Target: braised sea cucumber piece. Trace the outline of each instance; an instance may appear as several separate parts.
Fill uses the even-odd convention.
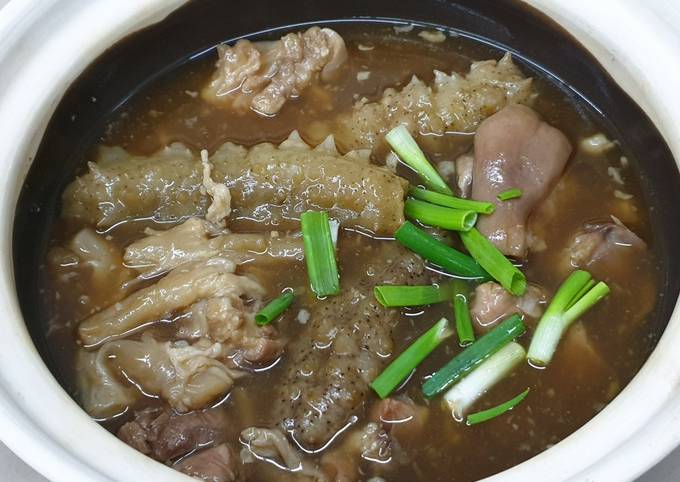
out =
[[[210,158],[212,165],[211,179],[226,184],[231,194],[230,218],[246,217],[257,221],[275,223],[285,219],[294,218],[307,209],[323,209],[344,226],[354,227],[383,235],[390,235],[404,222],[403,204],[408,182],[387,169],[370,163],[367,151],[351,151],[343,155],[338,152],[332,135],[312,149],[295,131],[278,146],[266,142],[248,148],[230,143],[223,144]],[[64,192],[62,217],[106,228],[122,221],[141,218],[151,218],[159,222],[175,221],[189,216],[205,216],[212,200],[203,183],[203,166],[198,155],[180,144],[173,144],[150,156],[135,156],[118,147],[101,147],[98,161],[89,163],[89,171],[75,179]]]
[[[482,121],[508,105],[517,104],[530,104],[535,96],[531,78],[527,78],[513,62],[511,55],[507,53],[499,60],[485,60],[472,63],[467,74],[449,73],[434,71],[434,81],[429,85],[415,76],[400,90],[393,88],[386,89],[379,101],[371,102],[365,99],[359,100],[349,113],[343,114],[330,125],[319,126],[321,130],[335,132],[342,147],[348,149],[373,148],[380,144],[385,134],[398,125],[404,124],[413,135],[421,134],[420,141],[426,143],[443,135],[447,132],[473,132]]]

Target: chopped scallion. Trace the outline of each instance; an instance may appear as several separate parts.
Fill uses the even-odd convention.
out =
[[[427,225],[439,227],[450,230],[459,231],[466,231],[472,228],[477,220],[477,213],[470,210],[462,210],[445,207],[414,199],[407,199],[405,203],[405,213],[409,218],[417,220]]]
[[[511,410],[524,400],[530,391],[529,387],[515,397],[495,407],[472,414],[467,417],[467,425],[472,425],[488,421],[501,415]]]
[[[450,274],[467,278],[482,279],[486,280],[490,279],[489,274],[475,261],[470,257],[444,244],[410,222],[406,221],[395,233],[395,237],[397,241],[412,251],[420,255],[427,260],[439,266]]]
[[[471,373],[448,390],[443,397],[455,420],[462,421],[470,407],[496,384],[504,378],[518,365],[525,359],[526,353],[522,346],[515,342],[509,342],[477,366]]]
[[[286,291],[270,302],[256,314],[255,319],[257,325],[265,325],[270,323],[283,313],[292,303],[295,297],[293,291]]]
[[[495,207],[494,203],[464,199],[462,199],[417,187],[411,187],[409,190],[409,195],[417,199],[431,203],[455,209],[468,210],[474,211],[481,214],[490,214],[494,212]]]
[[[461,346],[466,346],[475,341],[475,337],[467,299],[468,293],[464,282],[456,279],[453,283],[454,290],[453,303],[456,331]]]
[[[383,371],[370,385],[382,400],[386,397],[405,380],[405,379],[441,342],[453,334],[446,318],[442,318],[422,335],[386,367]]]
[[[337,249],[337,244],[339,233],[340,227],[340,223],[338,220],[334,219],[329,219],[329,223],[331,238],[334,248]]]
[[[301,223],[304,252],[311,289],[318,296],[325,296],[338,294],[340,290],[339,277],[328,216],[326,212],[307,211],[301,214]]]
[[[440,285],[407,286],[389,285],[376,286],[374,289],[374,294],[379,303],[386,307],[394,307],[417,306],[433,304],[443,302],[450,298],[451,294],[451,289],[449,284],[444,284]]]
[[[422,179],[429,188],[441,193],[451,195],[452,191],[436,170],[430,163],[411,135],[405,125],[401,124],[387,133],[385,138],[394,151],[404,163],[411,167]]]
[[[523,192],[520,188],[512,188],[498,194],[496,198],[500,201],[506,201],[519,198],[522,196]]]
[[[520,296],[524,294],[527,284],[525,275],[516,267],[483,235],[477,229],[473,228],[470,231],[460,233],[463,243],[472,257],[481,266],[509,292],[516,296]]]
[[[494,353],[511,341],[523,334],[527,330],[519,314],[515,314],[500,323],[493,329],[464,350],[431,376],[422,386],[423,395],[427,398],[431,398],[439,394],[464,377],[478,365]]]
[[[542,317],[532,338],[527,357],[534,366],[544,367],[551,361],[560,339],[569,326],[609,293],[609,287],[603,282],[595,282],[587,271],[576,270],[562,283]]]

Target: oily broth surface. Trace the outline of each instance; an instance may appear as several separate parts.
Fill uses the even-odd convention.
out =
[[[540,371],[524,364],[473,407],[477,411],[507,400],[528,387],[532,390],[526,400],[509,414],[471,428],[454,421],[438,400],[425,401],[420,394],[420,381],[461,350],[451,338],[423,362],[404,390],[417,404],[430,406],[425,429],[406,446],[412,464],[401,464],[397,459],[385,465],[363,462],[362,471],[367,476],[380,475],[391,481],[436,480],[468,481],[487,476],[514,465],[550,447],[588,421],[633,377],[652,349],[660,333],[637,308],[641,297],[653,306],[657,295],[655,261],[650,258],[639,263],[649,280],[645,286],[636,286],[636,297],[615,293],[582,318],[590,339],[607,364],[605,370],[574,360],[560,348],[548,369]],[[404,86],[414,74],[430,82],[433,69],[466,71],[472,59],[500,58],[498,51],[462,38],[450,38],[438,45],[418,39],[416,32],[397,34],[390,28],[359,29],[339,28],[349,47],[349,66],[331,89],[313,86],[271,119],[252,114],[237,115],[201,102],[198,93],[212,73],[214,54],[184,66],[143,91],[113,117],[100,141],[107,145],[119,145],[136,154],[148,155],[171,142],[179,141],[194,149],[215,149],[227,140],[249,146],[263,141],[280,142],[295,128],[310,142],[319,142],[328,132],[319,131],[317,121],[330,120],[363,97],[376,101],[386,87]],[[566,273],[563,262],[569,237],[585,222],[606,221],[613,214],[651,244],[648,222],[633,159],[622,169],[618,147],[603,155],[595,156],[576,150],[559,185],[531,221],[540,227],[547,250],[532,253],[524,268],[529,281],[553,292]],[[56,281],[46,269],[39,275],[44,292],[43,309],[50,354],[64,384],[72,390],[74,374],[75,323],[90,312],[115,301],[108,292],[93,293],[86,280]],[[287,366],[285,355],[269,369],[240,380],[224,402],[237,425],[233,433],[252,425],[272,425],[271,392]],[[576,148],[579,139],[604,129],[595,117],[545,81],[535,78],[538,99],[534,107],[547,121],[564,131]],[[394,331],[397,354],[442,316],[451,317],[451,306],[446,303],[418,310],[404,310]],[[345,230],[339,240],[341,272],[360,270],[383,242]],[[307,282],[304,263],[282,262],[275,270],[265,271],[246,265],[239,270],[256,274],[271,294],[289,286],[304,290]],[[283,335],[290,340],[304,333],[304,326],[295,319],[298,311],[318,302],[305,291],[277,323]],[[432,161],[452,160],[471,145],[472,136],[450,133],[435,151],[426,149]],[[141,236],[149,221],[134,221],[111,228],[105,234],[120,249]],[[52,227],[52,246],[64,246],[81,226],[61,223]],[[282,480],[282,474],[263,462],[250,465],[252,480]],[[230,224],[235,231],[269,230],[273,228],[242,219]],[[621,168],[624,185],[615,183],[607,168]],[[105,424],[112,431],[129,418],[129,413]],[[169,326],[152,327],[156,336],[167,336]],[[625,201],[615,196],[616,189],[634,196]],[[527,348],[533,327],[519,341]],[[365,407],[365,414],[378,399],[373,394]],[[358,72],[371,72],[367,80],[357,81]],[[377,151],[375,161],[381,164],[386,151]],[[296,221],[274,229],[296,229]],[[159,404],[157,399],[145,399],[142,405]],[[408,170],[400,168],[400,174],[412,178]]]

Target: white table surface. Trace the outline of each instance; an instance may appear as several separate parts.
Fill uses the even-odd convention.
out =
[[[48,481],[12,453],[5,445],[0,442],[0,467],[2,470],[0,473],[0,481],[15,482],[46,482]],[[664,482],[680,480],[680,448],[678,448],[665,459],[643,476],[638,479],[638,482]],[[0,0],[0,10],[6,3],[10,0]]]

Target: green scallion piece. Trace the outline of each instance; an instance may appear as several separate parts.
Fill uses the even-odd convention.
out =
[[[520,188],[512,188],[498,194],[496,198],[500,201],[506,201],[519,198],[522,196],[523,192]]]
[[[527,388],[521,393],[515,397],[497,406],[469,415],[466,420],[467,425],[473,425],[491,420],[511,410],[525,399],[531,389]]]
[[[422,335],[403,352],[386,367],[383,371],[370,385],[382,400],[385,398],[406,379],[413,370],[443,341],[453,334],[448,325],[447,318],[442,318]]]
[[[493,329],[464,350],[431,376],[422,386],[423,395],[427,398],[431,398],[439,394],[464,377],[478,365],[505,345],[525,332],[526,328],[519,314],[515,314],[500,323]]]
[[[443,396],[444,401],[450,410],[454,420],[462,421],[467,413],[468,409],[472,406],[486,393],[507,376],[520,364],[526,359],[526,353],[523,347],[516,342],[511,341],[480,363],[464,378],[455,383]]]
[[[402,161],[413,169],[422,179],[427,186],[431,189],[438,192],[451,195],[452,191],[433,166],[429,162],[408,130],[402,123],[386,134],[385,139]]]
[[[439,266],[450,274],[466,278],[481,279],[487,280],[491,278],[487,272],[474,260],[470,257],[444,244],[410,222],[406,221],[395,233],[395,237],[397,241],[412,251],[420,255],[427,260]]]
[[[455,280],[453,283],[454,292],[453,299],[453,304],[455,320],[456,332],[461,346],[466,346],[475,341],[475,337],[469,309],[467,297],[469,292],[466,288],[465,283],[460,280]]]
[[[459,232],[464,245],[472,257],[481,266],[509,292],[516,296],[520,296],[524,294],[527,284],[525,275],[516,267],[484,236],[477,229],[473,228],[466,232]]]
[[[256,314],[255,319],[257,325],[265,325],[270,323],[280,316],[292,303],[295,297],[293,291],[287,291],[271,301]]]
[[[380,304],[385,307],[395,307],[418,306],[439,303],[448,300],[451,295],[451,288],[449,284],[444,284],[440,285],[403,286],[395,285],[383,285],[374,287],[374,293],[375,297]]]
[[[527,357],[532,364],[539,367],[547,366],[551,360],[561,338],[570,325],[596,304],[603,298],[609,294],[609,287],[603,282],[595,282],[589,272],[577,270],[570,274],[558,289],[551,302],[540,320],[532,339],[528,352]]]
[[[427,225],[439,227],[450,230],[457,231],[469,231],[475,224],[478,216],[476,212],[469,210],[462,210],[445,207],[414,199],[407,199],[405,203],[405,213],[409,218],[417,220]]]
[[[312,291],[318,296],[337,295],[340,291],[339,277],[328,216],[326,212],[308,211],[301,214],[301,227],[303,238],[303,245],[309,280]]]
[[[468,210],[474,211],[481,214],[490,214],[494,212],[495,208],[494,203],[457,198],[453,196],[447,195],[417,187],[412,186],[409,190],[409,195],[417,199],[431,203],[455,209]]]

